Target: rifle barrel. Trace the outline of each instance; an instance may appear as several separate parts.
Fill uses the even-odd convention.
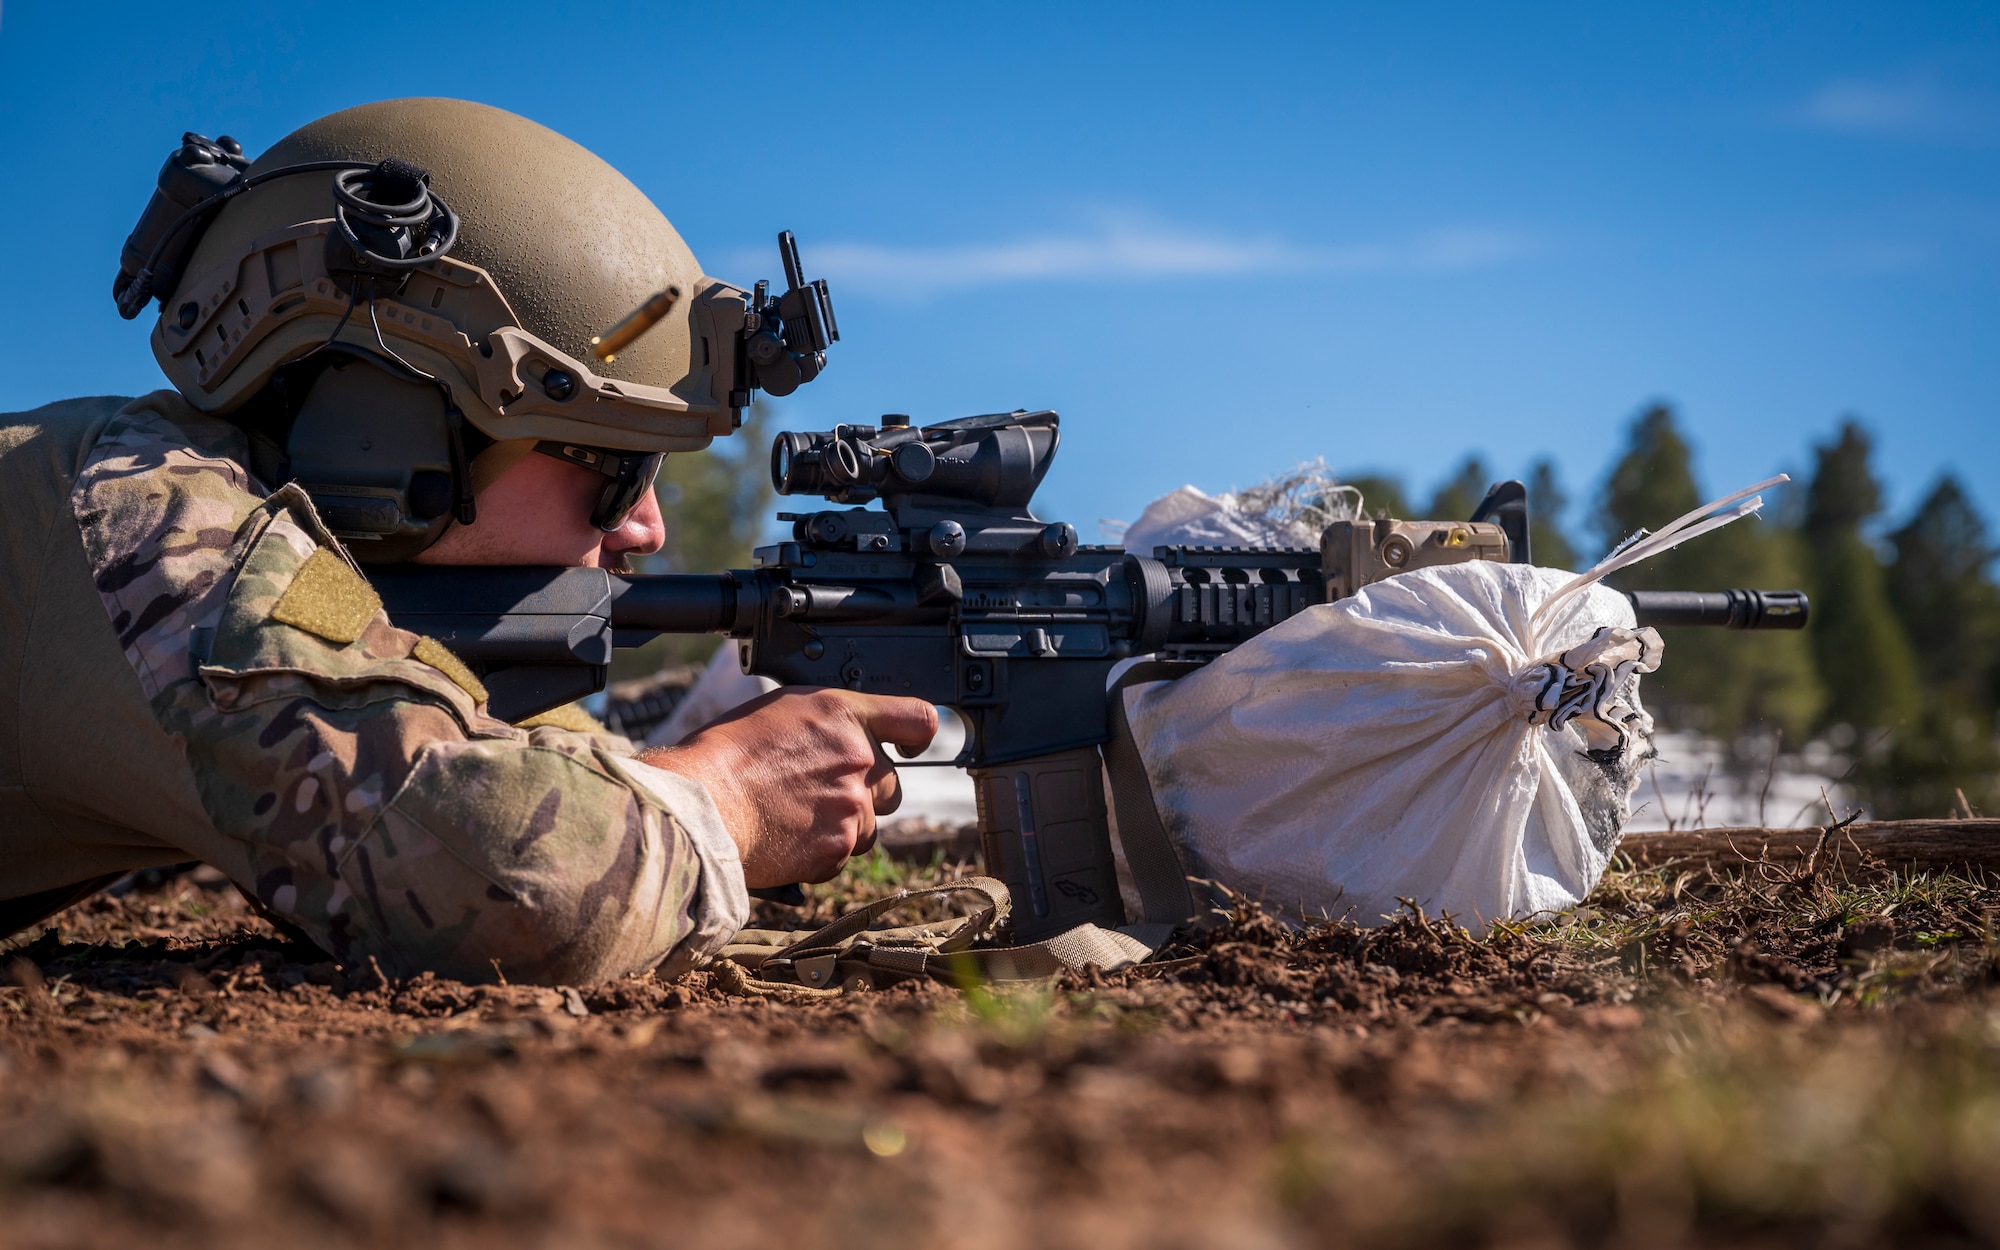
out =
[[[1734,629],[1803,629],[1809,618],[1809,601],[1802,590],[1765,590],[1733,589],[1716,592],[1667,591],[1628,591],[1639,626],[1705,625]]]

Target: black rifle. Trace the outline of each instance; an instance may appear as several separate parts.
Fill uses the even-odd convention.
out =
[[[1016,937],[1029,941],[1088,922],[1117,926],[1123,919],[1109,841],[1100,751],[1113,734],[1106,684],[1119,661],[1149,655],[1193,668],[1313,605],[1405,568],[1477,558],[1527,560],[1525,491],[1513,481],[1495,487],[1472,522],[1337,522],[1317,550],[1171,546],[1146,555],[1080,543],[1073,525],[1036,519],[1028,507],[1059,446],[1057,413],[1014,411],[912,428],[905,417],[776,437],[771,471],[779,494],[821,496],[845,509],[790,514],[794,539],[756,552],[759,568],[714,575],[617,576],[598,569],[383,566],[368,569],[397,625],[438,638],[483,675],[493,714],[514,721],[604,689],[612,648],[639,645],[663,633],[724,633],[737,640],[743,670],[780,682],[915,697],[955,709],[968,726],[961,762],[975,779],[984,866],[1014,892]],[[1640,623],[1799,629],[1808,609],[1800,591],[1632,592]]]

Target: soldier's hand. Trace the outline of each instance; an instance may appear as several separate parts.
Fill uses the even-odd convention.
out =
[[[711,723],[678,746],[645,753],[643,761],[694,778],[707,786],[738,849],[749,888],[830,880],[850,856],[872,847],[878,816],[894,812],[902,799],[897,775],[880,744],[892,743],[914,752],[928,745],[938,729],[935,708],[919,699],[867,695],[844,690],[793,687],[763,695]]]

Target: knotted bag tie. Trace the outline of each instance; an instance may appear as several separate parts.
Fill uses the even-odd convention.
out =
[[[1660,635],[1652,627],[1604,627],[1599,628],[1590,638],[1562,652],[1546,656],[1516,673],[1511,679],[1509,697],[1514,710],[1533,723],[1559,732],[1575,721],[1585,736],[1589,752],[1624,754],[1634,734],[1650,735],[1653,727],[1650,715],[1626,701],[1636,676],[1657,671],[1665,649]]]

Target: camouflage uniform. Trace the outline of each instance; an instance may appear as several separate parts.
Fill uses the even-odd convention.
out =
[[[393,975],[427,969],[460,977],[586,984],[654,967],[673,975],[715,950],[744,923],[748,902],[734,845],[700,784],[634,760],[622,738],[555,727],[516,728],[486,714],[479,681],[439,644],[394,627],[343,550],[295,487],[267,496],[246,471],[243,435],[166,391],[138,400],[79,400],[0,420],[0,561],[0,656],[21,657],[20,674],[0,674],[0,717],[11,697],[14,725],[0,726],[0,895],[17,900],[11,920],[132,868],[199,857],[345,962],[375,958]],[[93,621],[79,602],[85,593],[100,603]]]

